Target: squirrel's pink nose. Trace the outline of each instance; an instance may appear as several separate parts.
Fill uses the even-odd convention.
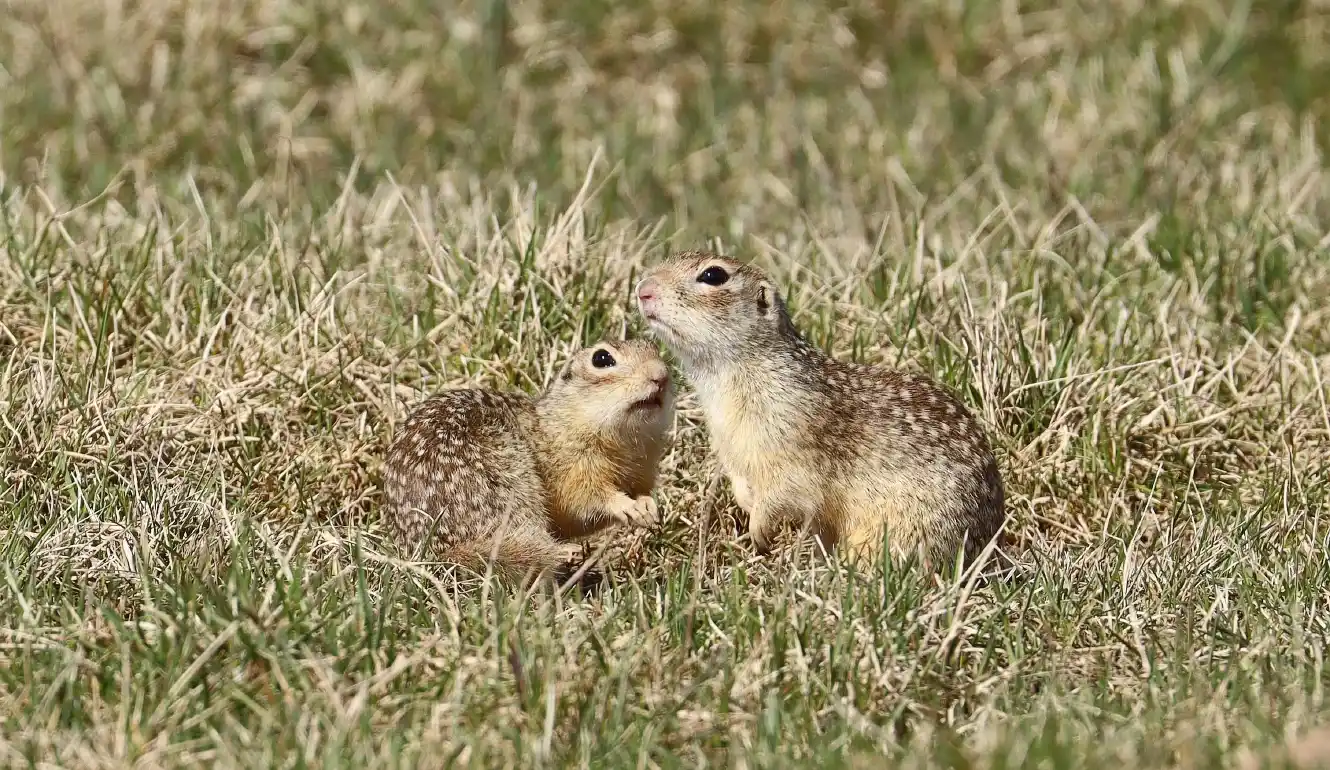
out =
[[[638,283],[636,294],[639,301],[645,302],[656,298],[658,291],[658,285],[653,279],[645,279]]]

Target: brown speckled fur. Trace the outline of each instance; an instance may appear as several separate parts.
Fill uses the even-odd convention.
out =
[[[393,537],[409,556],[459,563],[482,573],[489,565],[502,580],[520,580],[535,574],[559,578],[580,548],[568,540],[589,535],[615,522],[647,526],[655,522],[656,507],[651,495],[673,412],[673,390],[665,366],[654,346],[645,341],[602,341],[578,352],[539,398],[481,389],[447,390],[427,400],[413,412],[389,450],[384,469],[387,516]],[[598,368],[591,364],[595,351],[604,349],[614,357],[614,366]],[[643,407],[638,402],[660,394],[659,406]]]
[[[731,482],[737,503],[749,516],[750,535],[759,550],[768,550],[777,523],[804,525],[829,548],[845,548],[853,559],[880,555],[884,532],[893,552],[920,552],[929,566],[951,561],[963,543],[967,562],[993,538],[1004,521],[1004,490],[994,456],[982,427],[951,393],[925,376],[835,360],[809,344],[794,326],[779,292],[764,272],[752,266],[704,252],[685,252],[667,260],[645,274],[637,289],[653,297],[640,303],[653,332],[674,352],[699,399],[721,468]],[[721,267],[730,277],[716,287],[697,280],[704,269]]]

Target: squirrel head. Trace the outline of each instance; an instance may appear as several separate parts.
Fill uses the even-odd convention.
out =
[[[674,255],[652,268],[636,286],[638,307],[653,334],[687,362],[722,361],[743,355],[746,349],[767,349],[775,342],[790,335],[793,331],[784,300],[771,279],[758,267],[710,253],[693,251]]]

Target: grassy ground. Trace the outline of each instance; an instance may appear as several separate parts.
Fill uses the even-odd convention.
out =
[[[9,766],[418,766],[871,767],[884,752],[909,767],[1303,767],[1330,754],[1327,650],[1330,586],[1330,176],[1330,17],[1309,3],[860,1],[831,7],[802,0],[461,3],[257,0],[10,0],[0,16],[0,618],[0,761]],[[633,274],[670,250],[704,245],[755,259],[778,275],[805,330],[838,355],[923,370],[953,386],[991,429],[1008,489],[1021,580],[979,588],[907,574],[850,575],[734,545],[734,507],[724,487],[707,515],[704,494],[714,466],[696,410],[685,397],[661,486],[662,529],[613,536],[611,587],[597,599],[557,601],[461,589],[395,557],[379,520],[379,459],[409,406],[445,384],[538,389],[569,349],[603,332],[641,332],[628,300]]]

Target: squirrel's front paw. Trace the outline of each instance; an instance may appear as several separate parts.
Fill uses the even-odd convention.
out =
[[[731,477],[731,485],[734,498],[736,504],[740,509],[746,513],[751,513],[753,501],[751,489],[745,478],[737,476]]]
[[[579,543],[565,543],[559,545],[558,552],[560,556],[560,560],[566,563],[575,563],[583,561],[585,555],[583,545]]]
[[[768,522],[764,519],[760,519],[755,521],[750,517],[749,530],[749,537],[757,554],[762,555],[769,554],[772,550],[772,534]]]
[[[622,498],[618,507],[614,512],[615,518],[622,523],[645,528],[655,526],[659,519],[658,505],[650,495],[644,495],[634,500],[626,497]]]

